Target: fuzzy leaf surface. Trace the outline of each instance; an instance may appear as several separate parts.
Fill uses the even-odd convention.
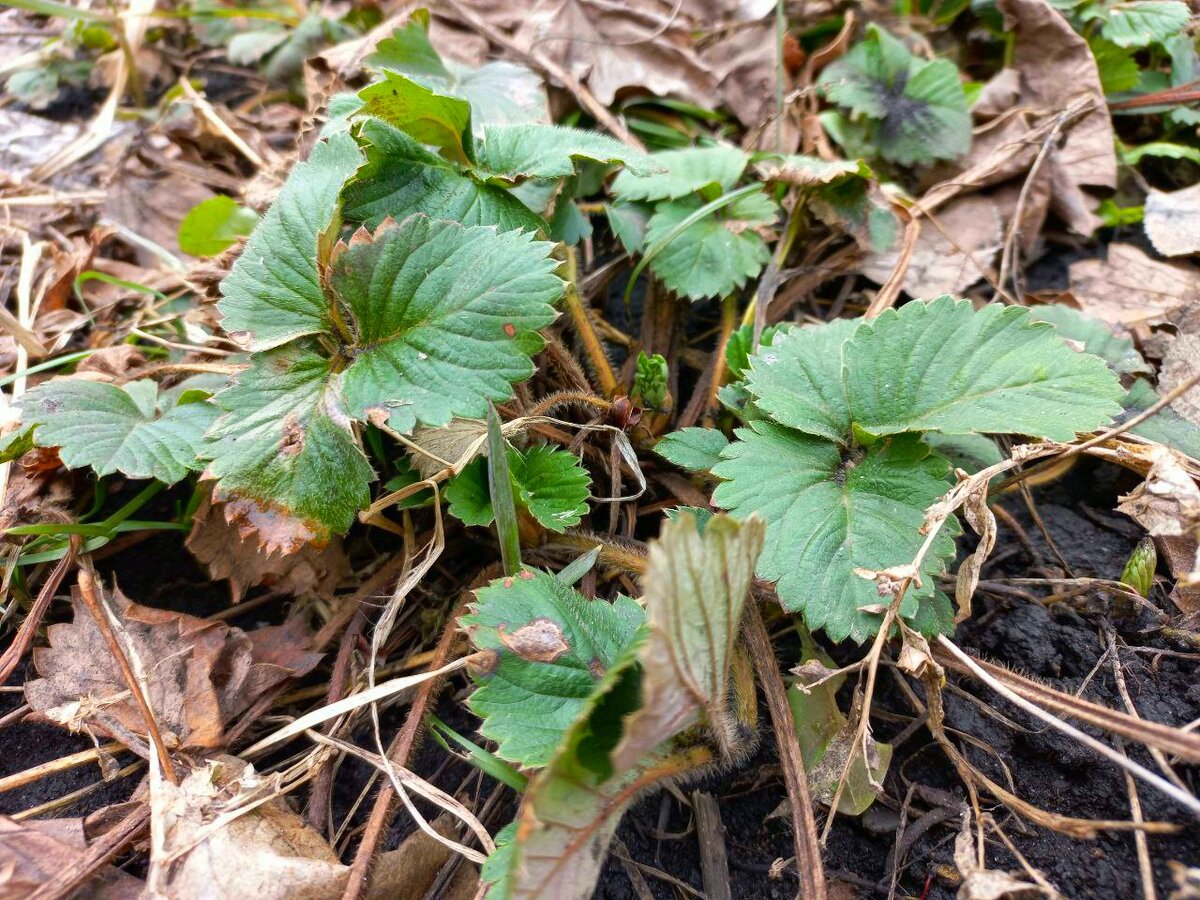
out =
[[[352,418],[386,421],[396,432],[409,433],[417,423],[441,427],[455,417],[478,418],[486,414],[488,400],[503,401],[510,396],[512,383],[530,377],[535,369],[529,355],[542,347],[538,331],[554,320],[552,304],[562,292],[562,281],[553,273],[557,263],[548,256],[552,245],[534,241],[530,233],[504,232],[415,216],[400,224],[384,223],[371,236],[362,231],[335,251],[330,274],[331,287],[348,315],[353,342],[341,352],[351,360],[339,377],[341,393]]]
[[[728,446],[729,441],[720,430],[712,428],[690,427],[665,435],[655,446],[655,452],[673,464],[692,471],[706,472],[719,462],[721,452]]]
[[[829,100],[871,121],[867,140],[885,158],[903,166],[962,156],[970,147],[971,123],[967,102],[955,65],[948,60],[922,60],[910,54],[902,42],[877,26],[870,25],[864,40],[824,70],[819,83]]]
[[[367,120],[360,128],[367,158],[358,178],[347,187],[344,195],[346,217],[352,221],[363,222],[373,227],[390,217],[402,220],[413,214],[422,213],[433,219],[447,219],[467,225],[493,225],[502,231],[522,229],[539,233],[547,228],[546,222],[502,187],[484,183],[460,171],[443,158],[429,151],[406,134],[379,120]]]
[[[178,405],[160,394],[154,381],[142,380],[121,386],[78,378],[60,378],[38,385],[21,398],[24,425],[37,425],[33,443],[45,447],[58,446],[60,458],[68,468],[91,466],[99,476],[120,472],[132,478],[152,478],[170,484],[201,468],[196,456],[206,430],[220,412],[212,404],[202,401]]]
[[[634,601],[621,596],[614,602],[589,600],[548,573],[526,569],[516,576],[497,580],[478,591],[470,613],[458,620],[477,649],[496,652],[494,663],[474,674],[479,685],[469,701],[470,708],[483,719],[482,734],[498,743],[498,756],[524,766],[543,766],[550,762],[568,730],[582,716],[601,681],[640,631],[646,615]]]
[[[686,513],[664,524],[660,538],[650,544],[643,592],[650,632],[639,653],[642,669],[642,706],[625,724],[625,735],[612,756],[616,772],[633,768],[667,736],[675,735],[703,720],[719,746],[725,746],[735,729],[729,720],[730,671],[744,606],[752,585],[756,561],[763,546],[765,523],[758,516],[741,523],[726,515],[712,517],[700,531],[697,521]]]
[[[613,183],[612,192],[623,201],[653,201],[683,198],[697,193],[708,192],[718,194],[728,190],[735,185],[746,168],[749,158],[742,150],[727,144],[714,147],[664,151],[647,156],[649,171],[642,172],[627,169],[619,174]]]
[[[1111,4],[1096,11],[1104,18],[1103,33],[1104,37],[1119,47],[1130,48],[1146,47],[1153,43],[1161,43],[1181,31],[1192,18],[1187,4],[1178,0],[1133,0]]]
[[[845,388],[852,421],[868,433],[878,435],[917,431],[1015,433],[1065,440],[1108,423],[1120,410],[1121,386],[1101,358],[1071,350],[1048,324],[1035,322],[1023,308],[990,304],[976,312],[969,303],[946,296],[927,302],[913,302],[862,324],[844,346]]]
[[[773,222],[778,208],[763,193],[755,193],[735,202],[724,210],[705,216],[689,225],[671,240],[650,262],[650,269],[672,292],[693,300],[728,294],[759,273],[771,256],[763,238],[754,230],[754,226]],[[703,206],[699,197],[660,203],[648,224],[646,239],[651,246]]]
[[[947,490],[948,466],[913,435],[898,435],[864,450],[846,451],[832,442],[761,420],[737,431],[737,439],[724,453],[713,474],[725,480],[715,491],[712,502],[741,518],[756,513],[767,521],[766,541],[757,569],[759,577],[776,582],[780,597],[787,609],[802,612],[811,631],[823,628],[834,642],[850,637],[859,643],[878,629],[880,616],[859,610],[882,602],[874,582],[854,573],[857,568],[880,571],[911,562],[924,539],[919,532],[926,508]],[[953,529],[948,522],[925,559],[922,588],[910,587],[899,612],[923,631],[936,632],[943,601],[919,603],[932,597],[934,580],[954,554]]]
[[[1082,343],[1085,352],[1101,357],[1117,374],[1149,374],[1153,371],[1136,349],[1131,339],[1114,333],[1106,323],[1065,305],[1055,304],[1030,308],[1030,315],[1033,319],[1051,323],[1055,326],[1059,335],[1065,339]]]
[[[234,336],[243,337],[251,350],[265,350],[299,337],[324,331],[329,327],[329,307],[318,276],[318,242],[338,213],[340,189],[363,161],[356,143],[347,133],[338,133],[315,146],[308,160],[294,167],[277,198],[247,242],[246,247],[221,285],[222,299],[218,305],[224,329]]]
[[[591,478],[573,453],[547,445],[537,445],[523,452],[512,448],[508,452],[509,469],[515,501],[545,528],[559,533],[579,523],[587,508]],[[494,516],[488,485],[487,460],[481,457],[470,464],[447,485],[445,493],[450,512],[468,525],[490,526]]]

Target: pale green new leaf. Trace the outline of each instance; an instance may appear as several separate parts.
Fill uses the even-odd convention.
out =
[[[485,127],[483,138],[476,145],[476,166],[481,173],[514,182],[526,178],[558,178],[574,174],[576,160],[587,160],[606,165],[625,164],[626,171],[648,173],[657,171],[647,158],[616,139],[596,132],[544,124],[520,124]]]
[[[869,25],[865,39],[823,71],[819,84],[830,100],[869,120],[868,142],[885,158],[902,165],[925,163],[938,159],[953,159],[966,153],[970,146],[971,122],[966,97],[955,65],[948,60],[926,61],[910,54],[903,43],[876,25]]]
[[[510,447],[508,453],[509,470],[516,503],[544,527],[558,533],[578,524],[587,511],[590,483],[590,477],[575,455],[568,451],[545,445],[537,445],[523,452]],[[445,491],[450,513],[469,525],[488,526],[495,519],[488,487],[487,460],[480,458],[475,460],[449,482]]]
[[[375,226],[390,217],[400,220],[419,213],[468,225],[493,225],[502,231],[515,230],[544,232],[548,224],[504,188],[482,182],[457,170],[445,159],[427,150],[406,134],[380,121],[368,120],[360,127],[366,159],[358,177],[347,187],[344,197],[344,214],[350,220]]]
[[[1129,2],[1114,3],[1098,11],[1104,19],[1103,32],[1105,38],[1120,47],[1133,48],[1146,47],[1153,43],[1161,43],[1181,31],[1191,19],[1191,13],[1187,4],[1178,0],[1133,0]]]
[[[239,238],[251,234],[259,219],[253,210],[242,206],[228,196],[218,195],[196,205],[189,211],[180,224],[178,232],[179,247],[185,253],[199,257],[217,256],[234,244]]]
[[[725,209],[698,219],[669,241],[650,263],[651,272],[669,289],[679,295],[694,300],[715,296],[723,296],[744,285],[748,279],[757,276],[770,258],[770,253],[763,239],[753,227],[774,222],[778,208],[764,193],[754,193],[733,203]],[[649,222],[646,239],[650,246],[660,241],[702,206],[699,197],[659,203]]]
[[[524,766],[543,766],[550,762],[566,734],[587,710],[601,680],[639,633],[646,616],[635,602],[622,596],[612,603],[601,599],[589,600],[548,573],[526,569],[516,576],[500,579],[477,591],[470,613],[458,620],[477,649],[496,653],[490,663],[473,672],[479,686],[468,702],[472,710],[483,719],[482,734],[498,743],[497,756]]]
[[[625,724],[625,735],[612,756],[616,772],[633,768],[664,739],[702,722],[720,748],[730,747],[736,737],[736,722],[730,719],[730,671],[744,607],[753,581],[756,561],[763,546],[765,523],[757,516],[740,523],[725,514],[708,519],[702,532],[692,516],[685,514],[663,524],[660,538],[650,544],[643,588],[650,633],[639,654],[643,669],[641,707]]]
[[[976,311],[970,303],[945,296],[928,302],[914,301],[862,324],[844,347],[845,389],[853,423],[873,435],[918,431],[1012,433],[1067,440],[1106,424],[1120,411],[1121,386],[1101,358],[1071,350],[1050,325],[1034,321],[1025,308],[989,304]]]
[[[334,387],[329,361],[321,354],[315,342],[303,341],[256,356],[253,366],[236,377],[235,383],[214,398],[226,412],[209,432],[206,454],[212,461],[207,472],[218,480],[218,490],[225,498],[248,498],[261,508],[275,510],[297,520],[315,541],[349,528],[357,511],[370,503],[369,484],[375,476],[353,434],[347,412]]]
[[[1099,37],[1093,37],[1088,42],[1097,66],[1102,88],[1105,94],[1113,94],[1134,89],[1141,79],[1141,70],[1137,63],[1133,50],[1118,46],[1110,41]]]
[[[919,532],[926,508],[948,490],[948,466],[913,435],[897,435],[866,450],[845,450],[835,443],[762,421],[737,431],[737,437],[712,472],[725,481],[714,491],[713,503],[742,518],[755,512],[767,521],[766,541],[758,567],[759,577],[775,582],[784,607],[803,613],[810,630],[824,629],[835,643],[848,637],[860,642],[878,629],[881,615],[860,609],[882,603],[874,582],[855,573],[856,569],[880,571],[912,562],[924,539]],[[934,633],[948,612],[943,598],[930,601],[936,578],[954,555],[953,522],[941,531],[923,566],[923,586],[909,588],[899,612],[927,633]],[[924,597],[927,608],[921,615],[920,599]]]
[[[359,92],[364,111],[407,134],[420,144],[430,145],[441,149],[450,160],[469,166],[471,159],[471,105],[463,99],[438,93],[397,72],[385,70],[381,81],[368,86]]]
[[[341,132],[316,145],[307,161],[296,166],[221,286],[222,298],[218,305],[224,330],[236,337],[245,339],[250,350],[266,350],[298,337],[326,331],[330,324],[328,303],[320,283],[317,263],[319,238],[326,233],[338,212],[338,197],[344,183],[363,161],[355,140]]]
[[[480,418],[486,414],[488,401],[505,401],[511,394],[511,384],[534,374],[530,355],[542,347],[538,331],[555,319],[552,304],[564,290],[547,243],[537,242],[527,233],[472,227],[415,216],[401,224],[383,223],[372,236],[360,231],[348,244],[337,247],[331,266],[330,283],[348,317],[354,345],[345,352],[349,364],[339,377],[341,393],[352,418],[385,422],[396,431],[408,434],[418,422],[438,427],[455,417]]]
[[[209,402],[199,401],[176,405],[171,398],[159,395],[156,383],[145,379],[121,386],[78,378],[60,378],[38,385],[20,398],[23,425],[37,425],[33,442],[38,446],[59,448],[59,457],[68,468],[92,467],[99,476],[120,472],[132,478],[152,478],[170,484],[201,468],[196,456],[206,430],[219,412]]]
[[[721,431],[714,428],[690,427],[665,435],[655,446],[655,452],[673,464],[692,471],[707,472],[719,461],[721,452],[728,446],[729,441]]]
[[[746,168],[749,158],[741,149],[727,145],[664,151],[649,155],[646,159],[649,171],[642,173],[627,169],[619,174],[612,186],[613,193],[623,201],[647,200],[652,201],[683,198],[693,194],[709,192],[715,195],[728,190],[735,185]]]

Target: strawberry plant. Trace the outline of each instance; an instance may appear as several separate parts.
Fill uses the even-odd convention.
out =
[[[750,359],[744,385],[752,400],[735,441],[718,450],[719,440],[687,432],[667,438],[661,453],[682,464],[710,469],[721,481],[713,495],[714,503],[736,515],[760,514],[769,527],[757,574],[774,583],[786,608],[801,612],[811,630],[824,629],[833,640],[862,640],[876,632],[881,617],[874,575],[910,563],[921,546],[924,511],[948,488],[949,462],[926,442],[924,435],[1017,434],[1065,440],[1109,422],[1120,410],[1121,387],[1100,357],[1074,352],[1049,326],[1035,323],[1024,309],[989,306],[977,311],[967,302],[945,297],[925,303],[914,302],[871,321],[838,320],[819,327],[784,330]],[[954,556],[953,528],[943,529],[901,605],[899,614],[928,635],[950,630],[951,604],[936,583]]]

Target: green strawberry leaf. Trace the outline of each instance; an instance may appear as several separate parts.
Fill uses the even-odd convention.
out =
[[[763,192],[757,192],[744,197],[722,210],[698,219],[673,238],[651,260],[650,269],[665,286],[678,295],[694,300],[725,295],[745,285],[748,279],[757,276],[771,256],[764,239],[753,227],[774,222],[779,208]],[[665,239],[668,233],[703,206],[699,197],[659,203],[648,224],[646,239],[651,246]]]
[[[896,247],[901,231],[899,220],[890,202],[875,182],[860,178],[846,178],[816,188],[811,200],[813,212],[826,224],[845,229],[866,252],[883,253]]]
[[[842,376],[842,348],[859,327],[859,320],[838,319],[820,326],[787,329],[777,334],[769,345],[763,346],[749,361],[746,386],[757,398],[757,406],[780,424],[835,442],[845,442],[851,434],[851,423]]]
[[[665,435],[654,447],[655,452],[671,463],[691,471],[708,472],[720,459],[720,455],[730,442],[722,432],[714,428],[690,427]]]
[[[912,562],[924,539],[920,532],[926,508],[947,491],[948,463],[933,454],[915,435],[896,435],[865,450],[847,450],[832,442],[767,422],[754,422],[751,428],[742,428],[712,473],[725,480],[714,492],[713,503],[740,517],[756,513],[767,521],[766,540],[757,571],[762,578],[775,582],[785,609],[802,612],[810,630],[824,629],[835,643],[848,637],[860,642],[878,630],[881,615],[862,609],[882,603],[875,582],[856,573],[858,569],[878,572]],[[922,587],[910,586],[899,613],[927,633],[935,633],[945,611],[944,600],[934,607],[934,581],[954,556],[955,519],[942,529],[922,567]],[[922,597],[928,610],[922,614]]]
[[[196,456],[206,430],[219,412],[212,404],[202,400],[177,405],[172,398],[160,394],[154,381],[140,380],[122,386],[70,377],[51,380],[30,390],[20,399],[23,425],[36,426],[34,444],[44,447],[58,447],[61,460],[69,469],[90,466],[99,476],[120,472],[132,478],[151,478],[170,484],[201,468]]]
[[[330,327],[329,306],[318,275],[319,243],[336,220],[340,189],[363,161],[354,139],[341,132],[316,145],[307,161],[294,167],[277,198],[247,242],[244,250],[221,285],[222,299],[218,305],[224,330],[236,338],[243,339],[251,350],[265,350],[302,336],[324,332]]]
[[[488,401],[508,400],[512,383],[529,378],[535,369],[529,355],[542,347],[537,331],[555,319],[552,304],[564,290],[547,243],[537,242],[527,233],[471,227],[415,216],[400,224],[385,222],[371,236],[364,229],[334,251],[329,282],[347,316],[352,341],[340,352],[347,364],[337,378],[350,416],[388,424],[395,432],[409,433],[417,423],[444,426],[454,417],[479,418],[486,414]]]
[[[372,68],[393,70],[439,93],[462,98],[471,105],[473,124],[477,132],[485,125],[549,121],[548,98],[541,78],[528,68],[505,61],[491,61],[475,69],[442,60],[430,42],[427,34],[429,19],[427,10],[416,10],[405,25],[395,30],[392,36],[381,41],[366,61]]]
[[[1102,89],[1106,95],[1133,90],[1141,80],[1141,70],[1137,63],[1132,50],[1121,47],[1108,40],[1093,36],[1088,42],[1098,69]]]
[[[537,445],[523,452],[510,447],[508,451],[509,471],[518,508],[523,508],[543,527],[559,533],[578,524],[587,510],[587,503],[590,493],[590,476],[573,453],[546,445]],[[451,513],[468,525],[487,526],[495,519],[488,486],[487,460],[481,457],[473,461],[446,486],[445,495]]]
[[[1099,17],[1103,19],[1103,36],[1119,47],[1130,48],[1139,48],[1162,42],[1179,33],[1191,21],[1191,13],[1187,4],[1178,0],[1132,0],[1132,2],[1120,2],[1096,8],[1089,14],[1085,14],[1085,18]]]
[[[976,312],[970,303],[946,296],[927,302],[913,302],[861,324],[844,346],[845,386],[852,421],[869,434],[880,435],[912,431],[1015,433],[1066,441],[1108,423],[1120,410],[1121,387],[1102,359],[1070,349],[1049,325],[1034,321],[1025,308],[988,304]]]
[[[272,510],[297,521],[297,530],[318,542],[349,528],[357,511],[370,503],[369,484],[375,476],[354,435],[346,409],[335,388],[331,364],[314,341],[302,341],[256,356],[251,368],[241,373],[232,385],[214,398],[225,412],[210,431],[205,453],[212,460],[207,473],[217,479],[219,499],[247,499],[262,510]]]
[[[489,664],[472,673],[479,686],[469,699],[469,707],[484,720],[480,732],[498,743],[498,756],[524,766],[543,766],[551,761],[567,733],[590,706],[599,685],[642,631],[645,615],[636,602],[621,596],[614,602],[587,599],[548,573],[527,569],[515,576],[498,580],[476,592],[477,600],[459,621],[477,649],[495,653]]]
[[[485,127],[483,138],[476,146],[476,166],[480,173],[512,183],[528,178],[554,178],[574,175],[576,160],[587,160],[605,165],[624,164],[627,172],[652,173],[657,170],[644,155],[633,151],[625,144],[609,136],[594,132],[546,124],[521,124]]]
[[[1133,434],[1161,443],[1185,453],[1195,459],[1200,459],[1200,428],[1167,406],[1131,430]],[[1126,418],[1146,410],[1159,401],[1160,397],[1145,379],[1138,378],[1134,381],[1122,403],[1126,411]]]
[[[35,444],[34,437],[34,427],[20,427],[0,437],[0,463],[6,463],[17,459],[34,448]]]
[[[749,158],[741,149],[727,145],[666,151],[652,154],[647,158],[648,165],[645,170],[624,170],[614,180],[612,191],[621,201],[652,201],[677,199],[700,193],[711,199],[734,186],[746,168]]]
[[[494,225],[502,231],[522,229],[540,233],[547,229],[547,223],[504,188],[481,182],[459,171],[443,158],[427,150],[406,134],[380,121],[367,119],[361,126],[360,135],[367,159],[359,175],[344,191],[345,215],[349,220],[375,226],[390,217],[402,220],[413,214],[422,213],[433,219],[447,219],[467,225]]]
[[[1117,374],[1151,374],[1153,370],[1136,349],[1130,338],[1115,334],[1106,323],[1065,305],[1054,304],[1030,308],[1030,318],[1054,324],[1059,335],[1065,339],[1081,343],[1085,352],[1101,357]]]
[[[870,122],[868,141],[885,158],[902,166],[958,157],[966,153],[970,146],[971,122],[965,94],[955,65],[948,60],[923,60],[910,54],[904,44],[884,30],[873,24],[868,27],[866,38],[822,72],[819,85],[828,99]]]
[[[471,105],[465,100],[439,93],[395,71],[384,69],[382,80],[366,87],[359,92],[364,111],[407,134],[419,143],[440,148],[447,158],[463,165],[471,165]]]

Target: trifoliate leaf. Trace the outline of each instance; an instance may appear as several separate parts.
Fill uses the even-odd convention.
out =
[[[253,210],[242,206],[228,196],[218,195],[196,205],[189,211],[180,224],[178,232],[179,247],[185,253],[199,257],[217,256],[234,244],[239,238],[251,234],[259,219]]]
[[[1131,339],[1115,334],[1106,323],[1065,305],[1055,304],[1030,308],[1030,316],[1035,320],[1049,322],[1055,326],[1059,335],[1068,340],[1082,343],[1085,352],[1101,357],[1118,374],[1149,374],[1153,371],[1136,349]]]
[[[740,149],[726,145],[712,147],[665,151],[649,155],[647,161],[652,170],[644,174],[627,169],[618,175],[612,186],[613,194],[624,201],[677,199],[700,193],[711,199],[734,186],[745,170],[749,157]]]
[[[210,431],[205,453],[212,459],[208,473],[217,479],[221,498],[242,498],[296,520],[317,542],[349,528],[357,511],[370,503],[369,484],[375,476],[352,432],[350,418],[336,390],[331,365],[315,342],[303,341],[256,356],[252,367],[236,377],[235,382],[214,399],[226,412]]]
[[[721,452],[728,446],[729,441],[721,431],[712,428],[690,427],[665,435],[655,446],[655,452],[673,464],[692,471],[707,472],[719,461]]]
[[[390,217],[402,220],[412,214],[423,213],[433,219],[447,219],[467,225],[494,225],[502,231],[522,229],[535,232],[545,231],[547,223],[502,187],[483,183],[457,170],[443,158],[427,150],[406,134],[378,120],[367,120],[361,127],[361,137],[365,144],[366,161],[358,177],[345,190],[345,215],[350,220],[375,226]]]
[[[1071,350],[1048,324],[1033,321],[1026,309],[990,304],[976,311],[970,303],[946,296],[927,302],[913,302],[862,324],[844,347],[845,390],[853,423],[874,436],[910,431],[1016,433],[1067,441],[1107,423],[1119,412],[1120,384],[1100,358]]]
[[[244,337],[251,351],[268,349],[301,336],[323,332],[330,328],[329,305],[318,276],[319,241],[335,218],[341,187],[363,161],[355,141],[347,133],[338,133],[316,145],[307,161],[296,166],[221,286],[223,298],[218,305],[224,330],[237,337]]]
[[[529,355],[542,347],[537,331],[555,319],[552,304],[563,290],[549,246],[526,233],[471,227],[415,216],[399,224],[385,222],[371,235],[362,230],[332,253],[330,284],[350,321],[347,325],[352,338],[342,352],[347,364],[338,377],[347,410],[353,418],[385,422],[397,432],[409,433],[418,421],[433,426],[445,425],[454,417],[483,417],[489,400],[504,401],[511,395],[511,384],[529,377],[535,369]]]
[[[869,122],[868,140],[884,158],[902,165],[925,163],[938,159],[953,159],[966,153],[970,146],[971,124],[967,102],[955,65],[947,60],[923,60],[910,54],[903,43],[876,25],[870,25],[865,39],[843,57],[827,67],[821,75],[820,86],[829,99]]]
[[[525,766],[542,766],[550,762],[569,728],[583,715],[599,684],[640,631],[645,615],[635,602],[622,596],[614,602],[587,599],[548,573],[525,569],[518,575],[495,581],[476,592],[477,601],[459,621],[478,650],[495,651],[492,661],[473,675],[480,686],[469,699],[470,708],[483,719],[482,734],[498,743],[498,756]]]
[[[485,129],[483,139],[476,145],[476,164],[479,171],[491,177],[516,181],[526,178],[553,178],[574,175],[576,160],[588,160],[606,165],[624,163],[627,171],[649,173],[657,171],[644,155],[631,150],[628,146],[611,137],[595,132],[544,124],[522,124],[505,126],[491,126]]]
[[[430,145],[441,149],[447,158],[464,165],[471,163],[471,106],[467,101],[436,92],[395,71],[384,70],[382,80],[359,91],[365,112],[407,134],[420,144]]]
[[[744,607],[753,581],[756,562],[763,545],[765,528],[763,520],[756,517],[740,523],[725,515],[710,518],[701,533],[694,518],[685,514],[663,524],[661,537],[650,545],[643,587],[650,634],[639,652],[642,668],[642,707],[624,724],[625,735],[613,755],[613,766],[618,772],[634,767],[666,737],[680,733],[701,721],[721,749],[732,747],[737,723],[730,720],[730,671]]]
[[[842,348],[859,326],[859,320],[838,319],[820,326],[788,329],[776,335],[770,345],[761,347],[758,353],[751,357],[746,386],[757,398],[757,405],[779,423],[836,442],[845,442],[851,434],[850,417],[842,375]]]
[[[1105,38],[1120,47],[1146,47],[1153,43],[1161,43],[1181,31],[1192,18],[1187,4],[1178,0],[1133,0],[1096,8],[1095,13],[1104,19],[1103,34]]]
[[[882,571],[912,562],[924,539],[919,532],[926,508],[948,490],[946,461],[934,456],[915,435],[898,435],[866,449],[845,450],[835,443],[763,421],[737,431],[737,439],[725,452],[712,473],[725,480],[714,492],[713,503],[742,518],[756,513],[767,521],[766,541],[758,567],[759,577],[775,582],[785,608],[802,612],[811,631],[823,628],[834,642],[850,637],[860,642],[878,630],[881,615],[861,609],[888,602],[878,594],[875,583],[855,570]],[[956,521],[942,529],[923,565],[921,587],[910,587],[900,608],[901,616],[918,619],[919,598],[931,596],[937,575],[945,571],[947,560],[953,557]]]
[[[91,466],[99,476],[120,472],[132,478],[152,478],[169,484],[202,467],[196,456],[206,430],[219,413],[214,406],[202,400],[178,405],[170,398],[159,395],[156,383],[142,379],[122,386],[76,378],[55,379],[31,389],[20,399],[23,425],[38,425],[33,439],[38,446],[59,448],[59,457],[68,468]]]
[[[509,471],[516,505],[527,512],[544,527],[558,533],[578,524],[586,511],[591,478],[573,453],[546,445],[538,445],[523,452],[512,448],[508,450]],[[446,486],[445,495],[451,513],[468,525],[485,526],[492,524],[494,516],[488,485],[487,460],[481,457],[470,464]]]
[[[666,244],[650,263],[651,272],[671,291],[693,300],[725,295],[745,285],[748,279],[758,275],[770,257],[766,243],[753,227],[774,222],[778,209],[763,193],[754,193],[715,213],[707,215],[689,225]],[[659,203],[648,224],[647,243],[654,246],[703,205],[698,197]]]

